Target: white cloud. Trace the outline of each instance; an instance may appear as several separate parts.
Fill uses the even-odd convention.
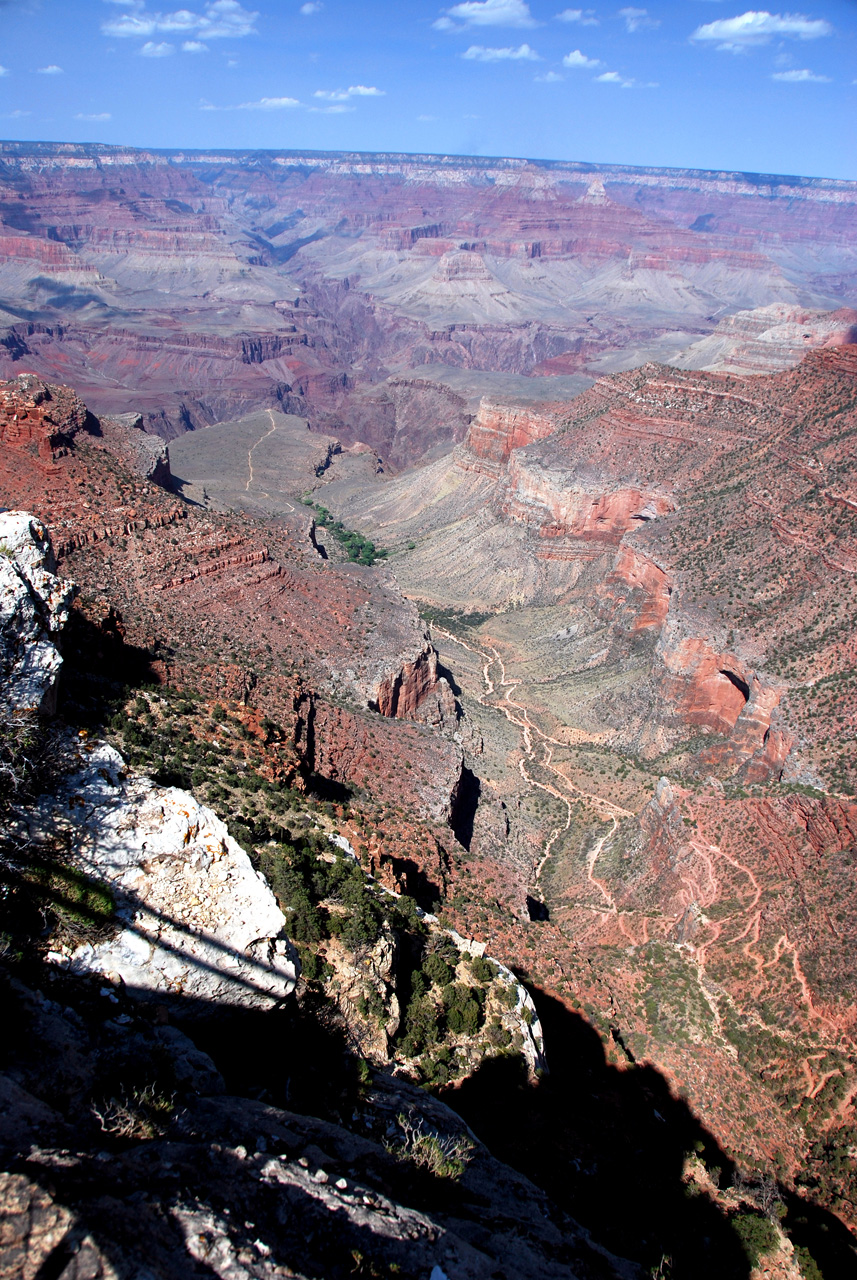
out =
[[[553,83],[563,81],[564,77],[554,71],[549,71],[535,77],[535,81],[541,83]]]
[[[314,97],[331,101],[344,101],[353,97],[370,97],[385,96],[385,92],[373,86],[355,85],[343,90],[328,91],[324,90],[318,90],[314,92]]]
[[[200,53],[208,50],[208,46],[204,42],[193,40],[183,42],[181,47],[183,52],[192,53]]]
[[[309,111],[313,113],[330,114],[339,114],[352,112],[356,109],[352,106],[339,104],[323,107],[310,107]]]
[[[17,109],[7,114],[2,118],[16,119],[19,118],[26,117],[32,114],[29,110]]]
[[[569,8],[555,15],[556,20],[588,26],[598,25],[598,19],[594,15],[594,10],[573,9]]]
[[[112,119],[111,113],[107,112],[101,113],[76,113],[74,118],[78,120],[94,122],[103,122]]]
[[[626,7],[619,10],[619,15],[625,19],[626,28],[629,33],[633,33],[640,29],[660,26],[660,20],[651,18],[646,10],[632,7]]]
[[[257,101],[242,103],[238,105],[237,109],[244,110],[261,110],[265,111],[294,108],[301,105],[299,100],[289,97],[264,97]]]
[[[522,0],[465,0],[465,2],[454,5],[446,11],[447,16],[437,19],[433,25],[436,30],[459,30],[469,26],[495,26],[532,27],[538,25],[530,13],[529,4]],[[457,21],[464,25],[458,27]]]
[[[435,122],[438,118],[437,116],[424,114],[418,116],[417,119],[420,122]]]
[[[775,37],[788,37],[806,40],[832,35],[832,25],[823,19],[812,19],[800,14],[772,14],[766,11],[747,11],[742,15],[701,25],[692,33],[691,40],[708,43],[715,42],[719,50],[737,53],[744,52],[747,48],[767,43]]]
[[[4,77],[10,74],[7,68],[0,66],[0,77]]]
[[[774,73],[771,78],[776,81],[787,82],[807,82],[830,83],[832,79],[825,75],[817,74],[807,69],[800,69]]]
[[[147,41],[142,47],[140,51],[141,55],[146,57],[157,58],[170,56],[175,50],[175,46],[166,42],[157,42]]]
[[[258,12],[244,9],[238,0],[206,0],[203,14],[195,13],[185,8],[168,13],[147,11],[142,1],[133,5],[133,11],[102,23],[103,34],[111,36],[144,38],[159,33],[180,33],[209,39],[225,37],[242,37],[255,33],[255,23],[259,16]]]
[[[506,60],[540,60],[539,55],[527,44],[523,44],[516,49],[510,47],[494,48],[475,45],[471,46],[461,55],[464,59],[485,62],[490,62]]]
[[[302,15],[309,16],[319,12],[323,9],[324,6],[321,0],[308,0],[308,2],[303,4],[299,10]]]
[[[586,57],[580,50],[574,50],[563,58],[563,65],[572,68],[591,69],[603,65],[599,60]]]
[[[302,105],[298,99],[283,97],[265,97],[259,100],[221,107],[213,104],[204,99],[200,101],[199,109],[206,111],[221,111],[250,110],[271,111],[301,107]]]
[[[56,75],[63,74],[63,69],[59,66],[55,64],[51,64],[37,69],[37,74],[50,75]]]
[[[608,71],[594,78],[596,82],[610,84],[614,84],[624,89],[653,89],[659,87],[658,82],[639,82],[632,78],[626,78],[614,71]]]

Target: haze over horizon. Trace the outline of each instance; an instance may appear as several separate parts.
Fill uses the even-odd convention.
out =
[[[837,0],[805,12],[749,10],[725,0],[577,9],[542,0],[473,0],[451,5],[421,0],[404,7],[378,0],[358,4],[335,0],[189,0],[187,7],[164,9],[146,0],[0,0],[0,134],[12,141],[83,141],[157,148],[303,149],[511,156],[617,164],[792,174],[848,179],[857,177],[852,131],[843,123],[855,117],[857,5]]]

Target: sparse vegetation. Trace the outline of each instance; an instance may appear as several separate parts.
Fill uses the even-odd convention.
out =
[[[387,1148],[400,1159],[405,1160],[436,1177],[456,1181],[460,1179],[472,1157],[474,1146],[464,1135],[443,1135],[428,1128],[421,1118],[399,1112],[397,1119],[400,1135],[398,1141],[390,1144]]]

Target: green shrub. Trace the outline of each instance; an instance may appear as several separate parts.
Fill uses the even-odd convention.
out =
[[[469,960],[469,965],[474,978],[483,985],[487,985],[494,977],[497,971],[495,966],[480,956],[472,956]]]
[[[746,1211],[734,1214],[730,1219],[730,1223],[741,1243],[747,1258],[752,1266],[757,1266],[762,1256],[775,1248],[779,1239],[776,1229],[768,1218],[757,1212]]]
[[[424,995],[415,995],[407,1005],[403,1022],[404,1034],[400,1042],[401,1049],[406,1057],[414,1057],[436,1043],[438,1039],[438,1016],[436,1007],[431,999]]]
[[[470,988],[463,983],[446,985],[443,990],[443,1000],[446,1013],[446,1025],[453,1034],[475,1035],[480,1023],[481,1009]]]
[[[436,952],[427,956],[422,965],[422,970],[431,983],[444,988],[451,982],[454,975],[454,969]]]
[[[454,1180],[460,1179],[472,1156],[474,1145],[463,1135],[444,1135],[426,1128],[422,1119],[400,1113],[397,1117],[401,1132],[400,1144],[396,1147],[388,1147],[399,1159],[406,1160],[436,1177]]]

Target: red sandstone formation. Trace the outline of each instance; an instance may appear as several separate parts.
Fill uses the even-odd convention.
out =
[[[557,430],[558,420],[556,412],[552,413],[541,406],[537,409],[496,404],[483,398],[476,417],[468,430],[467,445],[469,450],[483,465],[482,469],[488,474],[498,474],[501,465],[507,462],[511,454],[515,450],[551,435]]]
[[[30,374],[21,374],[14,382],[0,382],[0,443],[12,449],[22,450],[33,444],[40,459],[50,463],[56,455],[86,424],[88,416],[86,407],[75,393],[66,387],[49,386]]]
[[[413,609],[380,572],[322,562],[305,536],[304,518],[297,513],[277,531],[250,520],[200,512],[125,465],[137,461],[137,429],[116,422],[101,428],[73,392],[26,377],[0,386],[0,504],[35,511],[50,527],[59,561],[85,589],[95,625],[121,611],[122,640],[151,652],[153,670],[163,682],[189,685],[211,697],[253,704],[286,726],[293,750],[282,766],[284,779],[316,776],[368,786],[382,799],[399,796],[398,773],[387,765],[406,751],[414,809],[434,821],[447,822],[453,809],[461,770],[461,749],[419,725],[391,734],[383,717],[418,720],[429,726],[456,722],[456,703]],[[326,711],[324,697],[329,691],[378,708],[371,732],[356,711]],[[383,746],[358,770],[355,765],[353,741],[372,735]]]
[[[456,721],[457,711],[454,696],[446,678],[438,675],[436,650],[427,643],[415,660],[404,663],[394,675],[385,677],[379,685],[374,704],[381,715],[424,722],[439,726]]]
[[[609,619],[615,628],[623,630],[631,637],[650,629],[660,629],[666,620],[669,609],[672,584],[667,573],[650,559],[631,546],[621,545],[612,567],[597,588],[600,614]]]

